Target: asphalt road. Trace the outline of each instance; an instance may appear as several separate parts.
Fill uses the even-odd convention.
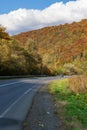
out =
[[[32,100],[35,94],[39,88],[51,81],[57,79],[61,77],[42,77],[40,78],[33,78],[27,79],[29,78],[22,79],[18,79],[4,80],[0,80],[0,130],[21,130],[21,125],[27,114],[27,112],[28,112],[32,102]]]

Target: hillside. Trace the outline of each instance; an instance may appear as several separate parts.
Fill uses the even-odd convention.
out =
[[[19,41],[21,46],[25,47],[31,52],[36,53],[36,51],[41,58],[41,72],[42,74],[46,73],[46,71],[52,74],[62,74],[60,73],[69,74],[76,74],[85,73],[83,72],[87,70],[87,19],[86,19],[79,22],[74,22],[71,24],[67,24],[56,26],[48,27],[37,30],[26,32],[19,34],[14,36],[15,39]]]
[[[77,23],[75,22],[71,24],[67,24],[63,25],[48,27],[37,30],[26,32],[13,36],[9,36],[4,27],[0,26],[0,75],[24,75],[29,74],[27,75],[35,74],[33,75],[45,74],[49,75],[66,74],[81,74],[87,71],[87,20],[81,20],[83,21]]]
[[[0,26],[0,76],[7,75],[25,75],[38,74],[42,73],[40,71],[39,63],[40,64],[41,59],[39,55],[37,54],[39,53],[32,52],[32,54],[28,48],[23,46],[16,40],[9,36],[4,27]]]

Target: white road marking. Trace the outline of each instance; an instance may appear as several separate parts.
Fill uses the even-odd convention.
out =
[[[23,92],[25,93],[21,96],[14,102],[0,115],[0,118],[4,117],[7,113],[9,110],[10,112],[10,110],[22,97],[30,92],[33,88],[29,88],[26,92]]]
[[[9,84],[4,84],[0,85],[0,88],[6,86],[12,85],[18,83],[22,82],[20,81],[16,81],[18,82],[7,83]]]
[[[33,88],[29,89],[23,94],[25,95],[29,93],[32,89]]]

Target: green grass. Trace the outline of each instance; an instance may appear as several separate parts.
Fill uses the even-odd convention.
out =
[[[68,81],[68,79],[62,79],[64,80],[55,81],[49,85],[49,89],[52,94],[54,94],[54,95],[56,98],[58,100],[67,102],[66,106],[65,107],[65,114],[67,118],[67,121],[74,120],[80,122],[84,128],[87,128],[87,96],[86,92],[85,94],[80,93],[79,95],[79,93],[77,94],[73,93],[68,90],[68,84],[69,86]],[[78,130],[80,129],[74,128],[71,130]]]

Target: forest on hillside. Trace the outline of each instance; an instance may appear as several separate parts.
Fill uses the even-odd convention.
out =
[[[42,73],[40,71],[41,63],[41,59],[37,52],[31,52],[27,46],[23,46],[16,40],[10,36],[9,36],[4,27],[0,26],[0,75],[25,75],[38,74]]]
[[[26,75],[24,74],[30,75],[34,74],[35,75],[40,75],[44,74],[49,75],[68,74],[70,75],[73,74],[83,74],[86,70],[87,72],[87,21],[86,19],[79,22],[74,22],[71,24],[66,24],[57,26],[47,27],[37,30],[26,32],[13,36],[9,36],[4,27],[0,26],[0,75],[19,75],[21,74]]]

